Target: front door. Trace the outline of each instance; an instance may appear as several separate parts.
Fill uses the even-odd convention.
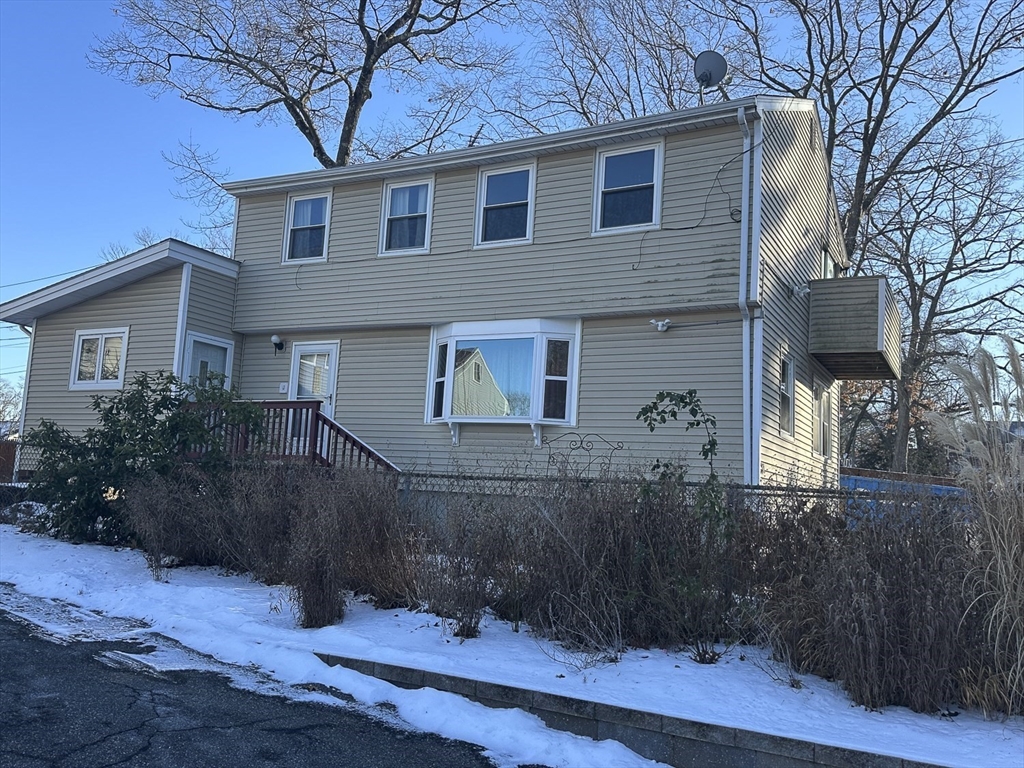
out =
[[[317,400],[321,401],[321,412],[329,418],[333,418],[333,409],[337,383],[337,367],[340,345],[339,340],[328,342],[294,342],[293,347],[289,388],[289,399],[302,401]]]

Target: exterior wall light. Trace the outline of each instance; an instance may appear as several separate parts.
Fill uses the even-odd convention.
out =
[[[284,347],[284,343],[280,336],[276,334],[272,335],[270,340],[275,349],[275,358],[278,351],[282,351]]]
[[[651,325],[655,326],[658,332],[663,332],[667,331],[672,324],[672,322],[670,319],[660,320],[653,319],[649,321]]]

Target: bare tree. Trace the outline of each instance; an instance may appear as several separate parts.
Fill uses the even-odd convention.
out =
[[[22,386],[16,386],[7,379],[0,379],[0,439],[6,438],[12,433],[17,431],[21,413]]]
[[[686,0],[646,0],[642,2],[622,2],[618,0],[556,0],[535,6],[525,15],[535,41],[534,64],[521,79],[507,79],[493,104],[493,115],[503,126],[498,130],[528,135],[584,125],[594,125],[688,107],[697,103],[698,91],[692,73],[694,56],[704,49],[723,46],[731,26],[726,22],[713,20]]]
[[[155,231],[148,227],[143,227],[134,231],[132,237],[134,245],[127,245],[119,241],[113,241],[99,251],[101,258],[106,262],[115,261],[136,251],[158,242],[162,239]],[[177,233],[171,233],[168,237],[177,237]]]
[[[621,4],[610,0],[554,0],[543,28],[547,38],[538,50],[547,81],[511,91],[506,112],[520,113],[519,129],[565,123],[592,124],[686,105],[694,100],[689,68],[682,65],[703,47],[724,51],[734,74],[732,96],[763,90],[818,101],[841,216],[845,244],[856,273],[869,270],[889,275],[903,308],[908,330],[901,383],[894,391],[892,420],[882,412],[888,399],[879,395],[864,400],[865,411],[849,420],[866,427],[868,417],[892,430],[891,467],[906,469],[908,447],[922,421],[913,418],[922,408],[941,399],[925,387],[941,385],[930,369],[965,345],[953,340],[959,333],[982,337],[1020,319],[1019,197],[1011,195],[1021,160],[987,151],[1002,148],[1002,137],[979,135],[985,123],[982,107],[997,88],[1024,73],[1024,0],[780,0],[770,3],[754,0],[647,0]],[[981,168],[996,174],[998,189],[977,176]]]
[[[480,41],[479,28],[507,8],[511,0],[361,0],[349,3],[318,0],[118,0],[114,11],[124,20],[121,28],[96,45],[90,61],[95,68],[157,93],[172,92],[197,105],[236,117],[252,115],[261,120],[289,120],[309,145],[317,162],[325,168],[348,165],[353,159],[389,157],[442,147],[452,132],[472,114],[480,79],[498,74],[509,55],[506,49]],[[373,93],[372,87],[424,98],[429,105],[412,106],[408,120],[388,120],[399,127],[386,134],[369,135],[359,131],[362,114]]]

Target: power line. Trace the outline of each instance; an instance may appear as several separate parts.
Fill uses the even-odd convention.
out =
[[[33,279],[19,282],[0,284],[0,288],[5,288],[19,286],[65,276],[76,274],[92,268],[93,267],[85,267],[74,270]]]

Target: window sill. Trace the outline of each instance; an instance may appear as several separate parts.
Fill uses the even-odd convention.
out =
[[[324,257],[312,258],[284,258],[281,263],[284,265],[295,265],[321,263],[327,263],[328,259],[325,255]]]
[[[494,249],[504,247],[512,247],[526,245],[531,245],[533,242],[532,236],[527,238],[523,238],[495,241],[478,242],[474,244],[473,249],[478,250]]]
[[[458,446],[460,441],[461,426],[465,424],[510,425],[520,425],[529,427],[533,435],[535,447],[542,447],[543,427],[548,426],[558,427],[562,429],[570,428],[574,425],[564,421],[546,421],[481,419],[477,418],[435,420],[431,423],[446,424],[451,432],[453,446]]]
[[[69,391],[101,391],[118,390],[123,388],[123,381],[111,381],[102,383],[92,382],[88,382],[76,383],[69,385]]]
[[[611,228],[592,229],[591,236],[596,237],[618,234],[626,234],[640,232],[645,232],[659,230],[661,227],[659,222],[652,223]]]

